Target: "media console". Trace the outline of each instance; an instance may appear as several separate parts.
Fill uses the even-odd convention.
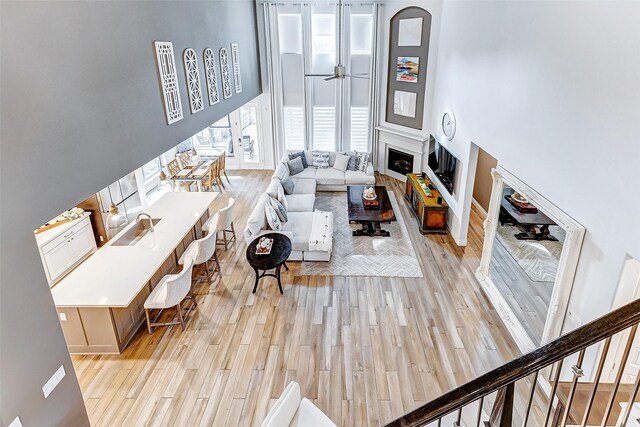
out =
[[[433,233],[447,234],[447,218],[448,206],[441,197],[440,192],[436,189],[431,190],[431,196],[428,196],[421,187],[418,179],[420,175],[414,174],[406,174],[405,200],[410,204],[411,209],[417,217],[419,224],[419,229],[422,234]],[[423,179],[428,186],[431,182],[428,178]],[[442,204],[437,203],[439,198]]]

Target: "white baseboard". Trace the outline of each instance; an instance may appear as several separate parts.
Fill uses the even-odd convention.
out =
[[[488,214],[487,213],[485,209],[473,198],[472,199],[472,205],[478,210],[481,215],[483,220],[486,219]]]

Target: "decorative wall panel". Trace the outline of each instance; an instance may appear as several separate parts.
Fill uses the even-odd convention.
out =
[[[209,101],[209,105],[213,105],[219,102],[219,96],[217,79],[217,75],[215,65],[215,58],[213,50],[210,48],[206,48],[203,53],[204,64],[205,68],[205,78],[206,82]]]
[[[193,114],[200,111],[204,108],[202,94],[197,57],[195,50],[191,48],[186,48],[183,54],[183,59],[188,91],[191,113]]]
[[[219,53],[222,78],[223,97],[226,99],[232,96],[230,77],[228,52],[226,48],[221,48]]]
[[[231,49],[233,68],[235,85],[235,89],[236,93],[242,92],[241,73],[240,67],[239,50],[237,43],[231,43]]]
[[[183,118],[182,106],[179,91],[172,42],[154,41],[159,78],[164,104],[167,124],[175,123]]]

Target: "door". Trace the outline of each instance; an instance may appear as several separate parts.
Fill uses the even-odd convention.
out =
[[[230,130],[233,141],[233,157],[227,159],[227,167],[234,169],[262,169],[264,165],[262,129],[262,124],[260,116],[259,101],[253,101],[241,107],[229,115],[230,121]]]

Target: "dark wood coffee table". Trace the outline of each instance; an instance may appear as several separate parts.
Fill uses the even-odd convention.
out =
[[[254,269],[255,275],[255,284],[252,293],[256,293],[258,283],[261,278],[269,276],[277,279],[280,292],[283,295],[283,290],[281,285],[280,272],[282,265],[288,270],[286,262],[292,251],[292,244],[290,239],[285,235],[278,233],[268,233],[263,236],[274,240],[270,254],[256,254],[257,245],[261,237],[256,239],[248,245],[246,252],[246,257],[250,265]],[[275,273],[267,273],[267,271],[275,268]]]
[[[365,210],[362,195],[365,188],[370,186],[347,186],[348,221],[362,224],[362,229],[353,231],[353,236],[391,236],[388,231],[381,229],[381,223],[396,221],[396,218],[388,196],[387,189],[383,186],[374,186],[380,205],[380,209],[366,209]]]
[[[557,224],[553,220],[539,210],[537,213],[529,213],[521,212],[506,199],[515,191],[510,188],[504,188],[501,203],[499,218],[499,222],[503,225],[507,223],[520,226],[525,232],[515,234],[514,237],[519,240],[542,240],[557,241],[557,239],[549,233],[549,226]],[[539,225],[540,231],[535,230]]]

